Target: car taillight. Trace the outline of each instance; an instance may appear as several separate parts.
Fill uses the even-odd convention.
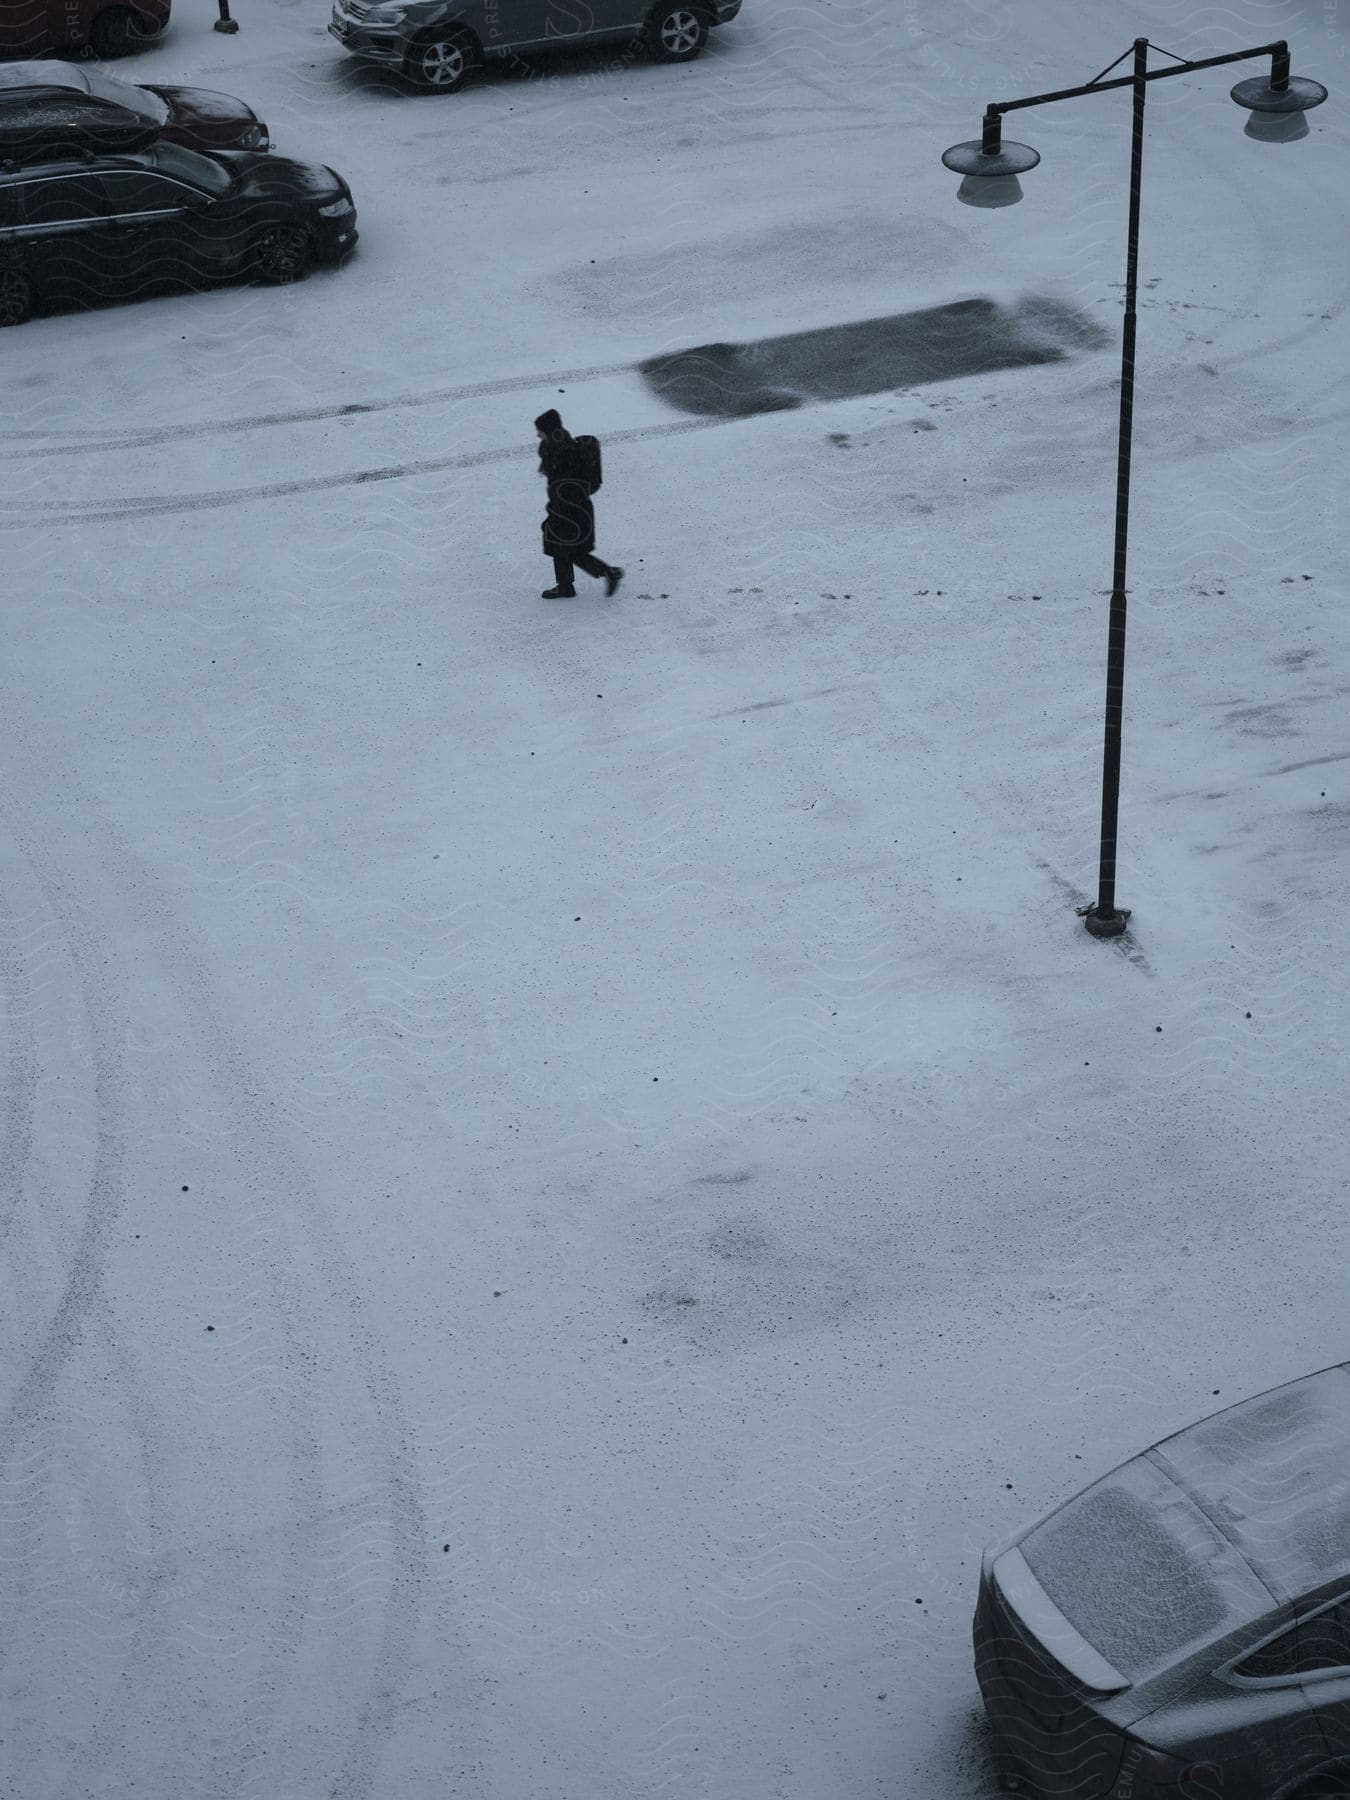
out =
[[[1152,1796],[1160,1792],[1180,1792],[1179,1785],[1185,1766],[1179,1760],[1136,1740],[1127,1739],[1116,1779],[1110,1791],[1113,1800],[1133,1800],[1136,1793]]]

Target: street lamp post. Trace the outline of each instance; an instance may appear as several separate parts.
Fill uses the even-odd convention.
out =
[[[1250,135],[1307,135],[1303,113],[1327,99],[1327,90],[1317,82],[1291,76],[1289,46],[1283,41],[1199,60],[1174,59],[1174,67],[1148,68],[1149,40],[1134,40],[1132,74],[1105,79],[1131,52],[1126,52],[1091,82],[1080,86],[992,104],[984,112],[981,138],[952,146],[942,157],[943,164],[964,177],[959,197],[975,205],[1007,205],[1022,196],[1017,177],[1038,165],[1040,155],[1028,145],[1002,142],[1002,115],[1010,111],[1123,87],[1132,88],[1133,106],[1113,564],[1109,619],[1098,896],[1096,904],[1081,910],[1087,931],[1100,938],[1123,934],[1131,913],[1117,907],[1115,890],[1126,630],[1126,577],[1135,359],[1138,246],[1145,96],[1148,82],[1270,54],[1270,78],[1241,81],[1231,89],[1231,98],[1253,114]],[[1265,121],[1266,130],[1252,131],[1257,119]]]

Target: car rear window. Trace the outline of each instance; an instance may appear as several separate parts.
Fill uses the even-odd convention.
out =
[[[1020,1545],[1025,1560],[1051,1600],[1089,1642],[1131,1681],[1183,1648],[1198,1643],[1234,1616],[1232,1598],[1214,1576],[1213,1556],[1225,1548],[1204,1519],[1178,1494],[1156,1497],[1146,1491],[1150,1478],[1135,1473],[1139,1465],[1131,1465],[1066,1505],[1037,1528]]]
[[[182,146],[161,140],[144,153],[145,160],[170,176],[185,182],[205,192],[219,196],[229,191],[233,179],[229,171],[219,162],[210,157]]]
[[[125,107],[152,123],[164,125],[169,119],[169,108],[162,98],[141,87],[106,76],[100,71],[91,68],[82,71],[89,92],[102,100]]]

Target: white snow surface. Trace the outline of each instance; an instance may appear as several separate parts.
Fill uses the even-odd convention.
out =
[[[266,1800],[968,1800],[989,1790],[968,1640],[981,1550],[1151,1441],[1242,1396],[1346,1357],[1346,770],[1347,134],[1350,16],[1341,0],[1083,6],[1076,0],[753,0],[686,69],[591,58],[420,99],[358,65],[327,36],[325,0],[237,0],[238,36],[213,33],[214,5],[180,0],[169,35],[118,74],[238,93],[269,122],[278,152],[333,164],[354,188],[362,243],[349,265],[282,292],[237,288],[48,317],[5,333],[0,986],[4,1214],[0,1794]],[[1301,144],[1253,143],[1227,89],[1260,63],[1153,85],[1145,157],[1119,900],[1134,911],[1127,944],[1094,942],[1073,913],[1095,890],[1130,103],[1118,92],[1015,114],[1006,132],[1043,153],[1017,208],[964,209],[940,152],[977,132],[984,103],[1089,80],[1139,34],[1190,58],[1289,37],[1296,69],[1332,89]],[[1047,364],[691,429],[632,369],[641,357],[986,297],[1067,300],[1110,330],[1108,345]],[[532,416],[549,404],[606,443],[598,548],[628,569],[620,595],[546,604]]]

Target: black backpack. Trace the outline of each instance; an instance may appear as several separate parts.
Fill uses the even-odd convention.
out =
[[[602,485],[601,447],[595,436],[579,435],[574,440],[578,478],[584,483],[588,495],[594,495]]]

